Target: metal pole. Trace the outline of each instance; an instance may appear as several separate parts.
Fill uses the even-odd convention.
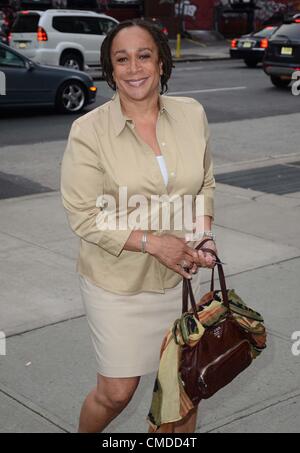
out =
[[[184,21],[184,13],[185,1],[183,0],[181,0],[180,5],[180,31],[181,37],[183,37],[184,27],[183,25]]]
[[[181,54],[181,35],[179,32],[177,35],[176,53],[176,58],[180,58]]]
[[[176,53],[176,58],[180,58],[181,54],[181,39],[183,35],[183,27],[184,9],[184,0],[181,0],[179,4],[178,14],[179,16],[179,33],[177,33]]]

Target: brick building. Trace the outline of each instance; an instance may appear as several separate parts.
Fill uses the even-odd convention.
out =
[[[247,0],[256,4],[257,8],[251,11],[243,11],[239,8],[232,9],[232,3],[240,3],[244,0],[127,0],[77,0],[0,0],[0,8],[9,4],[14,6],[14,11],[25,7],[29,9],[46,9],[50,7],[60,7],[97,10],[107,13],[121,21],[130,18],[143,16],[160,18],[163,23],[168,27],[170,37],[175,37],[181,23],[180,19],[183,15],[183,28],[187,30],[215,30],[227,36],[241,34],[251,30],[260,28],[267,23],[280,23],[287,12],[300,12],[300,0]]]
[[[281,22],[285,14],[291,12],[300,11],[300,0],[255,0],[256,9],[250,12],[251,8],[244,7],[244,13],[241,8],[232,8],[233,1],[227,0],[184,0],[184,20],[186,29],[217,30],[226,35],[233,33],[241,33],[246,32],[248,28],[255,29],[259,28],[266,23],[271,22]],[[180,12],[179,2],[177,2],[176,11],[180,13],[183,9],[182,7]]]

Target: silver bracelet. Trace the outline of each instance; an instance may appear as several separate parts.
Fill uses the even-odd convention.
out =
[[[146,249],[144,248],[146,248],[147,240],[147,232],[144,232],[142,236],[141,243],[141,251],[142,253],[146,253]]]
[[[203,234],[203,238],[209,238],[214,241],[215,241],[216,237],[216,236],[213,232],[209,230],[210,231],[204,231]]]

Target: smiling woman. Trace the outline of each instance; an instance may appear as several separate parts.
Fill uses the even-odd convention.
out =
[[[113,73],[113,64],[116,63],[125,65],[128,68],[130,57],[141,61],[150,59],[152,64],[154,61],[157,66],[159,61],[161,65],[160,72],[161,94],[167,91],[168,87],[167,83],[171,75],[173,65],[171,53],[167,40],[163,34],[155,27],[142,20],[137,19],[133,21],[125,21],[120,24],[108,35],[101,48],[101,62],[103,79],[106,80],[110,87],[116,91],[116,82]],[[129,30],[133,26],[135,26],[135,31],[144,44],[140,48],[136,45],[135,36],[134,38],[133,47],[126,45],[131,55],[126,55],[126,49],[124,49],[124,43],[128,44],[126,40],[128,38]],[[131,49],[136,49],[137,54],[134,56]]]
[[[172,69],[172,58],[166,37],[157,27],[145,21],[135,20],[121,23],[106,36],[101,49],[101,60],[104,78],[116,93],[112,100],[74,122],[63,160],[61,185],[62,199],[72,229],[82,239],[78,267],[82,297],[86,311],[97,362],[97,387],[90,392],[82,407],[78,432],[100,432],[123,410],[133,396],[141,376],[157,370],[161,343],[168,327],[180,316],[182,300],[182,276],[191,279],[199,267],[214,267],[214,257],[202,251],[197,252],[187,238],[186,221],[180,230],[174,226],[174,212],[170,217],[171,228],[164,225],[160,211],[157,224],[153,225],[151,215],[132,223],[120,224],[125,215],[129,220],[133,205],[120,202],[120,192],[124,187],[129,198],[143,195],[148,207],[153,197],[169,196],[183,198],[187,195],[195,201],[198,196],[204,201],[200,216],[194,208],[195,224],[202,226],[201,236],[213,237],[210,231],[212,222],[214,181],[206,117],[202,106],[193,99],[164,96]],[[196,420],[196,407],[182,421],[174,424],[174,432],[194,432]],[[119,220],[112,229],[102,228],[107,214],[112,214]],[[107,210],[105,203],[98,203],[99,197],[105,201],[106,197],[113,198],[113,211]],[[169,427],[162,426],[159,432],[169,432]],[[200,283],[196,276],[194,282],[199,292]],[[163,211],[163,201],[158,210]]]

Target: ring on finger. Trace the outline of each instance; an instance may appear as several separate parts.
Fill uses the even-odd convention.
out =
[[[191,270],[194,274],[198,272],[198,266],[194,265],[193,265],[191,269]]]
[[[187,261],[183,260],[180,262],[180,266],[183,268],[186,268],[190,269],[190,267],[191,267]]]

